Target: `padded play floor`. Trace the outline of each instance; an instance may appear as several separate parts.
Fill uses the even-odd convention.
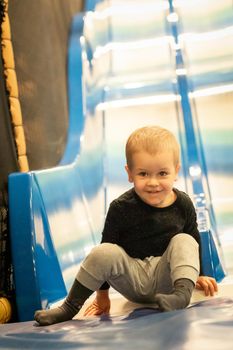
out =
[[[232,278],[228,277],[219,285],[219,293],[214,297],[206,297],[199,291],[195,291],[190,305],[188,309],[164,313],[160,313],[156,308],[131,303],[113,291],[111,296],[112,304],[110,316],[86,318],[82,316],[82,310],[77,318],[70,321],[46,327],[38,327],[34,321],[0,325],[0,349],[9,350],[17,349],[22,350],[28,349],[35,350],[48,349],[52,350],[96,349],[106,350],[115,349],[129,350],[134,349],[173,350],[190,349],[232,350],[233,342],[233,289]]]

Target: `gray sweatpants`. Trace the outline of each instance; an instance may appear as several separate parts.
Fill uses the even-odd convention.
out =
[[[132,302],[153,303],[155,294],[159,293],[163,293],[167,294],[172,292],[173,286],[175,281],[182,278],[186,278],[192,280],[195,284],[199,274],[199,251],[198,244],[192,236],[182,233],[173,237],[170,242],[167,249],[161,257],[148,257],[143,260],[130,257],[119,245],[108,243],[103,243],[93,248],[82,264],[76,278],[82,284],[88,288],[95,291],[106,281],[116,290]]]

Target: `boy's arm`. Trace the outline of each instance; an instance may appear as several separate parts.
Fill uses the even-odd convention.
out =
[[[214,296],[215,292],[218,292],[218,286],[216,281],[214,278],[207,276],[199,276],[196,283],[196,288],[200,290],[204,290],[205,295],[208,296]]]
[[[84,313],[84,316],[91,316],[96,315],[109,314],[110,308],[110,302],[109,293],[109,289],[105,289],[107,290],[98,290],[96,293],[96,297],[90,306],[88,306]]]

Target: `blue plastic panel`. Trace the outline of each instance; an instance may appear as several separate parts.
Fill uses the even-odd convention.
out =
[[[46,307],[51,303],[66,296],[66,287],[69,287],[75,275],[75,271],[69,274],[69,270],[73,265],[77,267],[97,240],[100,228],[92,225],[93,216],[92,209],[88,206],[87,199],[95,204],[96,212],[95,214],[103,218],[104,212],[104,202],[102,193],[94,191],[93,186],[85,193],[80,181],[80,176],[75,165],[46,171],[23,174],[12,174],[9,179],[10,227],[12,235],[12,247],[18,311],[21,320],[33,319],[34,310],[42,307]],[[93,171],[97,171],[94,166]]]

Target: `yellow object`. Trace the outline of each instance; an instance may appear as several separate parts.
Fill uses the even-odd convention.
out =
[[[1,299],[0,297],[0,324],[2,324],[6,323],[10,320],[12,311],[10,302],[6,298],[2,297]]]

